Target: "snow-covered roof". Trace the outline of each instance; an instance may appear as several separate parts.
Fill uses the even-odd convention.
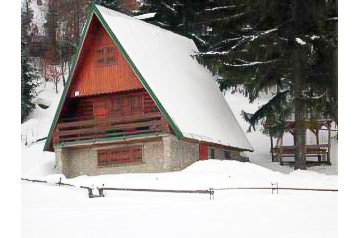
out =
[[[212,74],[192,56],[198,49],[192,40],[172,32],[115,11],[96,5],[99,12],[143,78],[184,137],[249,150],[254,150],[219,89]]]

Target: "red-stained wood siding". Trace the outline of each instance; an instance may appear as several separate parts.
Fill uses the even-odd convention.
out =
[[[140,90],[102,95],[83,97],[68,98],[63,108],[63,111],[60,117],[60,122],[96,119],[104,119],[113,116],[119,117],[123,116],[142,115],[155,112],[160,112],[156,105],[149,95],[144,89],[140,89]]]
[[[75,91],[78,97],[125,91],[143,88],[134,73],[109,36],[96,17],[94,16],[88,31],[78,63],[74,74],[74,78],[70,90],[69,97],[75,97]],[[114,49],[114,61],[110,64],[98,64],[98,50],[105,49]]]
[[[149,95],[144,89],[140,89],[123,92],[83,97],[74,97],[66,99],[61,115],[54,134],[53,141],[55,143],[79,141],[83,140],[127,136],[140,134],[166,132],[167,133],[172,133],[169,125],[166,121],[154,102]]]
[[[208,158],[208,148],[207,144],[200,143],[199,146],[200,161],[201,160],[207,160]]]

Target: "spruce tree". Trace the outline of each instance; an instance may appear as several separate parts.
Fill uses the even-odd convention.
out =
[[[294,138],[296,148],[295,159],[295,168],[305,169],[305,142],[307,124],[308,120],[316,120],[323,115],[338,121],[337,106],[337,1],[316,1],[294,0],[287,1],[273,0],[244,1],[211,1],[213,5],[205,10],[211,17],[202,13],[203,22],[207,23],[210,31],[202,36],[208,47],[198,54],[202,62],[218,75],[221,90],[235,90],[241,85],[244,89],[244,94],[249,97],[251,102],[258,98],[261,92],[273,92],[274,96],[268,103],[252,114],[243,112],[243,116],[253,127],[260,121],[264,120],[272,126],[268,133],[282,134],[284,129],[283,124],[292,113],[295,121]],[[308,112],[316,112],[309,115]]]

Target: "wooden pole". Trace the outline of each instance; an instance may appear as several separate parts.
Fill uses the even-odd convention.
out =
[[[331,164],[330,158],[331,146],[331,122],[327,122],[328,130],[328,147],[327,158],[327,162],[330,166]]]
[[[319,147],[319,129],[318,129],[314,130],[314,131],[316,138],[316,142]],[[318,158],[318,162],[321,162],[321,156],[319,153],[317,157]]]
[[[283,133],[281,137],[279,137],[279,147],[280,145],[279,153],[279,157],[280,165],[283,165],[282,155],[282,151],[283,137]]]
[[[274,162],[274,158],[273,145],[273,138],[271,134],[270,133],[270,138],[271,152],[272,162]]]

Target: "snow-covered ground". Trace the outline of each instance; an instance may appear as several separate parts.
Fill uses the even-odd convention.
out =
[[[106,192],[106,197],[89,199],[86,191],[80,189],[22,182],[22,231],[23,237],[144,237],[332,237],[337,237],[337,192],[279,191],[279,194],[273,194],[268,190],[253,191],[241,190],[215,191],[215,200],[209,200],[208,194],[181,194],[130,192]],[[297,171],[288,175],[272,171],[253,164],[233,161],[218,161],[210,160],[199,162],[180,172],[153,174],[129,174],[74,178],[66,181],[75,184],[97,184],[104,183],[109,186],[165,188],[198,188],[259,185],[270,186],[271,180],[283,185],[333,188],[337,186],[336,176],[329,176],[307,171]],[[44,178],[55,183],[55,176],[48,176]]]
[[[212,237],[337,237],[337,192],[294,191],[280,190],[278,194],[271,194],[271,190],[227,190],[215,191],[215,200],[209,200],[208,194],[182,194],[135,192],[106,192],[106,197],[89,199],[86,191],[77,187],[82,185],[89,186],[106,186],[136,188],[198,189],[240,187],[271,187],[271,183],[278,183],[280,187],[321,188],[338,189],[338,177],[334,167],[320,167],[320,173],[310,170],[319,170],[311,167],[306,171],[294,171],[288,167],[283,167],[271,162],[269,155],[269,139],[258,132],[246,133],[256,151],[249,158],[255,163],[243,163],[235,161],[222,161],[216,160],[200,161],[181,171],[168,173],[126,174],[91,176],[82,176],[75,178],[61,180],[78,186],[73,188],[22,181],[22,234],[23,238],[62,237]],[[46,136],[61,94],[55,94],[53,85],[49,83],[39,90],[38,98],[51,105],[48,109],[38,108],[22,126],[22,177],[42,179],[54,184],[62,177],[54,167],[54,153],[43,152],[44,141],[33,142]],[[248,104],[247,99],[240,95],[225,94],[227,99],[245,132],[248,126],[240,117],[241,110],[254,110],[259,104]]]

